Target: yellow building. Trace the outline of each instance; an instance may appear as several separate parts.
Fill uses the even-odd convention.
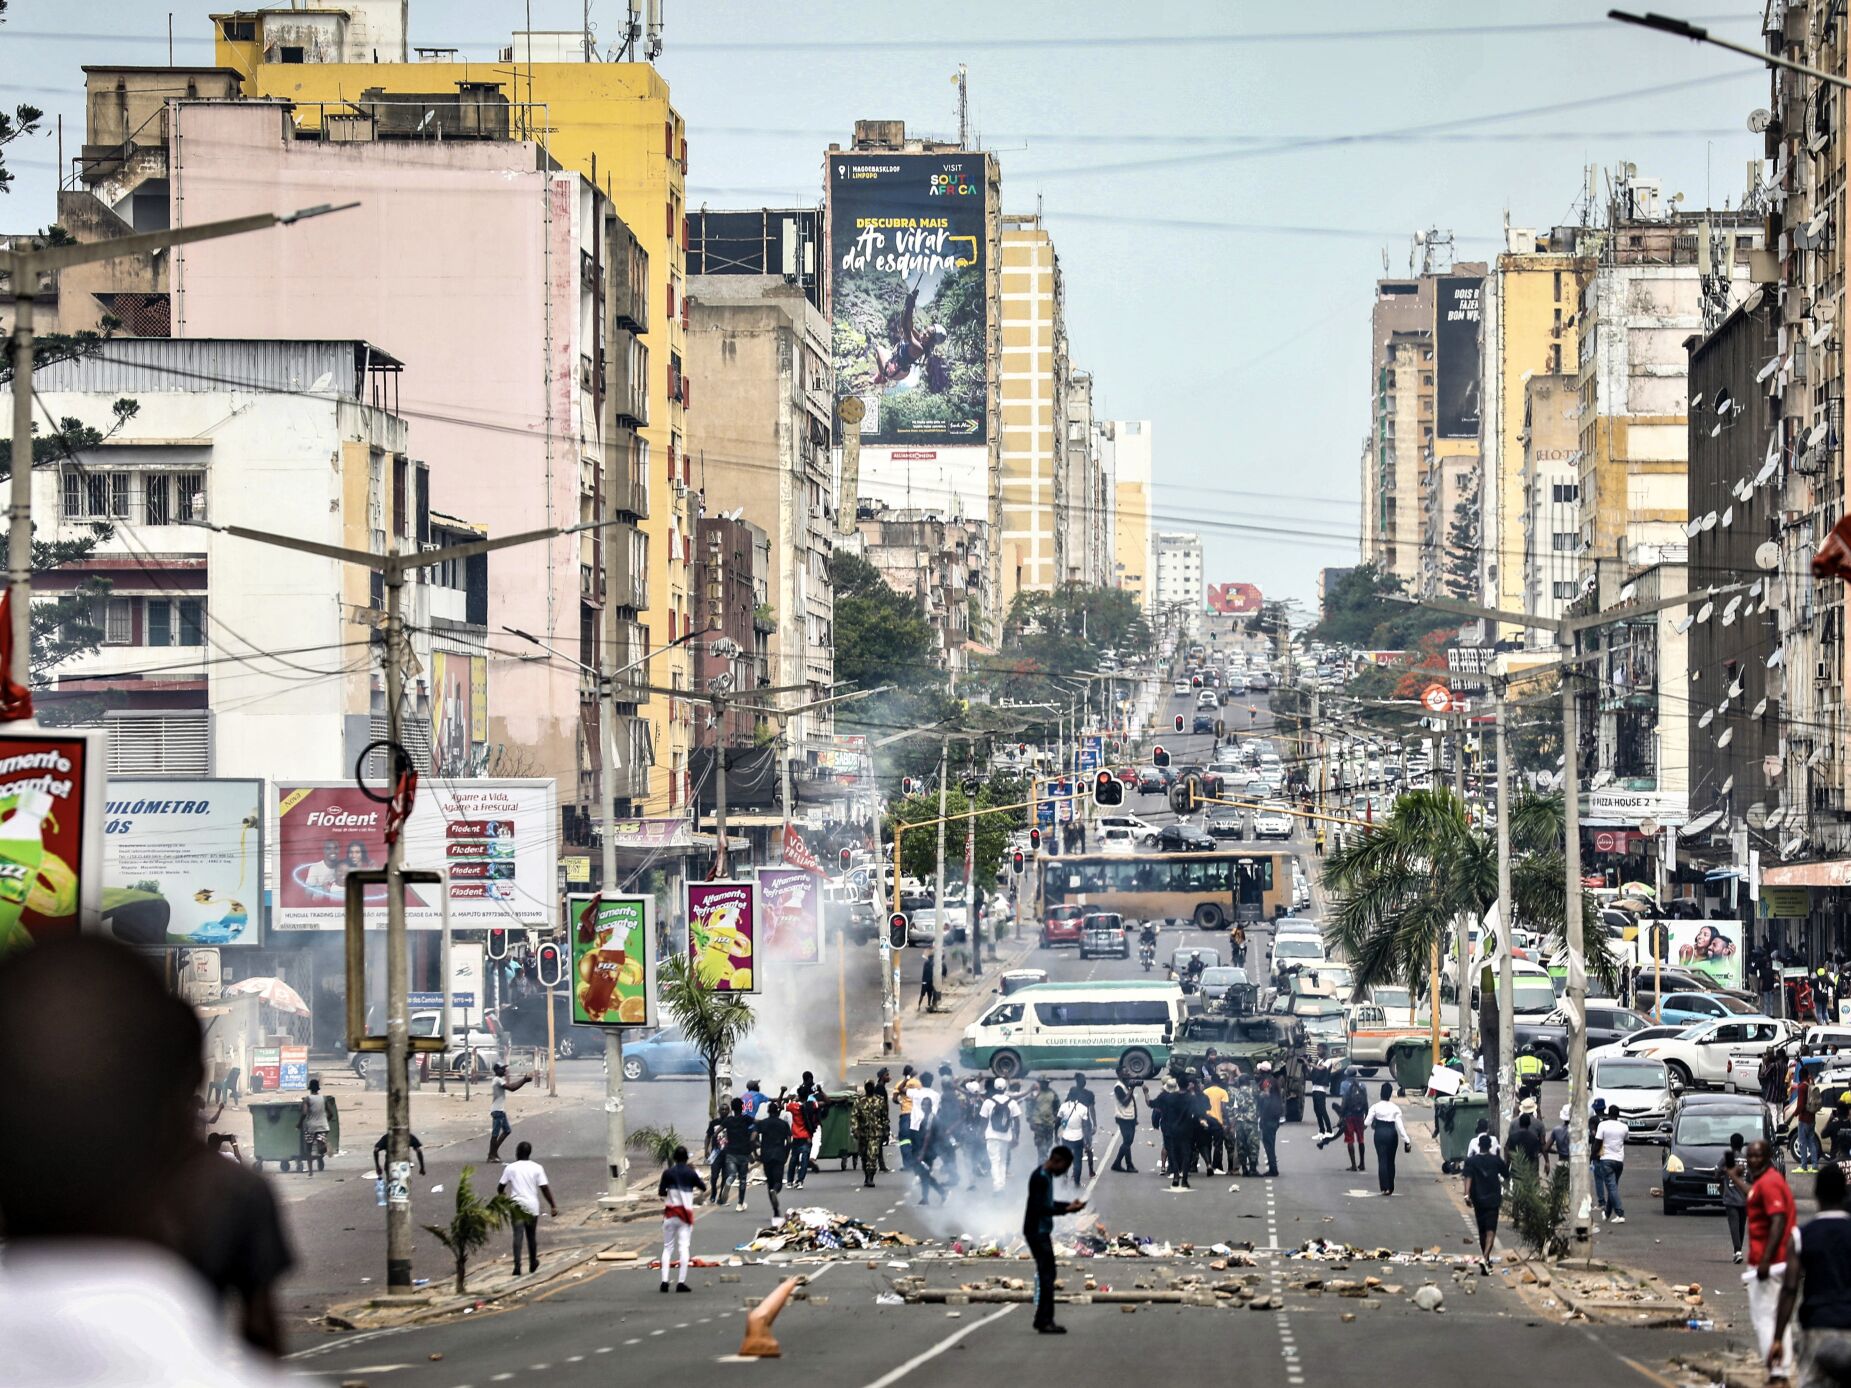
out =
[[[1051,237],[1036,215],[1004,216],[1002,235],[1002,324],[1001,577],[1000,606],[1005,615],[1019,590],[1052,591],[1063,575],[1065,499],[1060,493],[1068,364],[1062,276]]]
[[[644,641],[653,650],[691,630],[692,475],[682,439],[690,386],[684,374],[686,134],[663,77],[651,64],[585,62],[579,34],[518,33],[497,62],[406,61],[403,0],[345,0],[344,4],[309,10],[261,9],[215,15],[216,63],[243,74],[244,96],[293,102],[299,127],[319,129],[325,116],[344,117],[361,93],[377,90],[382,98],[455,92],[462,83],[498,87],[515,107],[516,135],[538,139],[561,165],[581,171],[608,195],[647,253],[652,278],[647,425],[640,431],[648,457],[649,509],[643,528],[649,554]],[[644,813],[660,815],[688,805],[693,706],[656,697],[641,707],[650,724],[655,759]],[[689,688],[692,660],[684,647],[651,660],[646,672],[652,685]],[[485,325],[485,351],[492,345],[492,325]]]
[[[1112,512],[1106,519],[1109,526],[1112,566],[1109,585],[1134,594],[1147,614],[1154,610],[1154,579],[1152,553],[1152,422],[1148,420],[1105,420],[1098,425],[1101,466],[1106,477]]]

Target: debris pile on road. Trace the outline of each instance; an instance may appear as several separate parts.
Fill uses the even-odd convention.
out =
[[[915,1247],[923,1241],[903,1232],[879,1230],[860,1220],[837,1214],[823,1207],[809,1207],[790,1211],[779,1224],[762,1227],[756,1237],[738,1247],[738,1251],[764,1254],[803,1252],[807,1253],[853,1251],[892,1246]]]

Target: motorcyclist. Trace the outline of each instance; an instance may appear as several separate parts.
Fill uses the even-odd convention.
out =
[[[1519,1099],[1535,1099],[1539,1092],[1546,1068],[1545,1062],[1536,1052],[1533,1043],[1526,1043],[1516,1058],[1514,1068],[1518,1085]]]
[[[1144,968],[1148,971],[1154,962],[1157,939],[1157,931],[1153,922],[1145,921],[1140,929],[1139,938],[1139,957]]]
[[[1187,992],[1199,989],[1201,978],[1206,966],[1205,958],[1200,953],[1191,957],[1185,967],[1182,979],[1183,988]]]

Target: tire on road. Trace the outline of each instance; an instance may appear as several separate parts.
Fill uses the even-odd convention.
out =
[[[1156,1065],[1150,1053],[1142,1048],[1133,1048],[1122,1054],[1117,1069],[1120,1077],[1128,1081],[1148,1081],[1156,1074]]]
[[[630,1056],[624,1058],[622,1064],[623,1075],[626,1082],[640,1082],[649,1079],[650,1075],[647,1064],[641,1057]]]
[[[1679,1080],[1684,1090],[1693,1090],[1697,1088],[1695,1084],[1693,1074],[1687,1065],[1680,1061],[1674,1059],[1667,1062],[1667,1070]]]
[[[1019,1053],[1008,1049],[997,1051],[992,1057],[991,1070],[998,1078],[1010,1080],[1026,1075],[1028,1068]]]
[[[1203,902],[1196,907],[1193,918],[1197,928],[1205,930],[1220,930],[1227,926],[1227,915],[1223,908],[1216,902]]]

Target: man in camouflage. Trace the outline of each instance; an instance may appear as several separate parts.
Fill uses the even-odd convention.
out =
[[[859,1159],[864,1178],[864,1186],[872,1188],[887,1124],[886,1101],[878,1092],[875,1081],[867,1080],[864,1086],[864,1093],[855,1099],[851,1115],[851,1129],[858,1146]]]
[[[1239,1174],[1246,1176],[1257,1176],[1260,1138],[1257,1100],[1251,1076],[1244,1073],[1236,1076],[1230,1095],[1228,1109]]]

